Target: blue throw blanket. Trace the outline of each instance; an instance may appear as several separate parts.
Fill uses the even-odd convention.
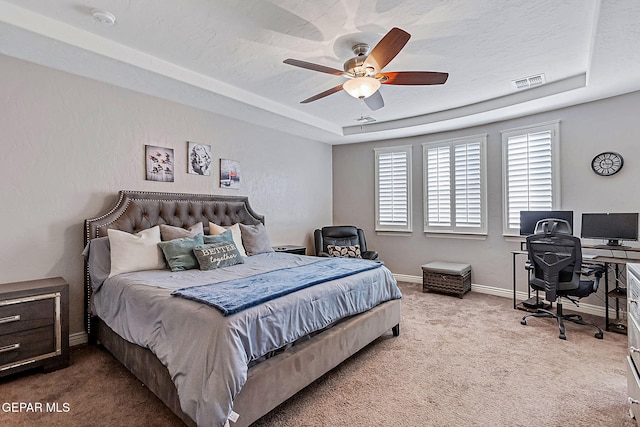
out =
[[[311,264],[276,270],[244,278],[192,287],[178,289],[172,292],[173,295],[204,303],[218,309],[226,316],[308,287],[324,282],[341,278],[361,272],[381,267],[381,263],[360,259],[331,257],[333,258],[321,258]]]

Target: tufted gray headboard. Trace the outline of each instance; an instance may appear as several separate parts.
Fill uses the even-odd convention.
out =
[[[98,217],[85,220],[85,244],[95,237],[103,237],[107,235],[106,229],[115,229],[133,233],[158,225],[163,224],[186,228],[198,222],[202,222],[207,233],[209,221],[223,226],[231,225],[235,223],[254,224],[260,222],[264,223],[264,217],[254,212],[249,205],[248,198],[244,196],[231,196],[196,194],[169,193],[130,191],[120,191],[118,201],[108,212]]]
[[[209,222],[224,226],[232,225],[236,223],[251,224],[264,223],[264,216],[255,213],[249,205],[248,197],[237,196],[131,191],[119,191],[119,197],[115,205],[104,214],[97,217],[85,220],[85,245],[95,238],[107,236],[107,229],[115,229],[133,233],[162,224],[188,228],[198,222],[202,223],[206,234],[209,230]],[[87,333],[91,332],[91,314],[90,306],[92,290],[88,269],[85,262],[85,315]]]

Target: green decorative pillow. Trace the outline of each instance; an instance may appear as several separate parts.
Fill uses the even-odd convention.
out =
[[[232,231],[230,230],[224,230],[226,231],[222,233],[217,235],[204,235],[204,244],[207,244],[223,242],[234,242],[233,237]]]
[[[193,250],[194,253],[200,266],[200,270],[211,270],[217,268],[230,266],[243,263],[244,261],[232,239],[231,241],[224,241],[196,246]]]
[[[360,245],[347,246],[327,245],[327,249],[330,256],[335,257],[362,258],[360,249]]]
[[[158,243],[163,252],[171,271],[180,271],[198,268],[198,261],[194,255],[193,250],[195,247],[204,243],[202,234],[199,234],[193,237],[186,237]]]

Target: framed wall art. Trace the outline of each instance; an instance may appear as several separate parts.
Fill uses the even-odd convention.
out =
[[[187,142],[188,154],[188,173],[193,174],[207,176],[211,175],[212,160],[211,153],[211,146],[209,145],[201,144],[193,142]]]
[[[145,146],[146,179],[147,180],[169,182],[174,182],[174,149],[169,148],[146,145]]]
[[[238,161],[226,159],[220,159],[220,188],[233,188],[235,189],[240,188],[240,162]]]

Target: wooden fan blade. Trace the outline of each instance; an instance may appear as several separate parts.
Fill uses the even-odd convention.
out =
[[[373,49],[365,61],[365,66],[372,66],[378,73],[398,54],[410,39],[411,35],[403,30],[394,27],[383,37]]]
[[[293,59],[287,59],[283,61],[286,65],[287,64],[307,69],[334,75],[342,75],[346,74],[345,72],[340,70],[325,66],[304,61]]]
[[[384,101],[381,94],[379,90],[372,95],[364,99],[365,104],[372,110],[374,111],[384,107]]]
[[[382,75],[381,84],[402,85],[435,85],[444,84],[448,78],[448,73],[436,72],[408,71],[410,72],[395,72],[381,73],[376,76],[379,79]]]
[[[332,94],[338,92],[343,89],[342,84],[341,85],[334,87],[316,95],[302,101],[300,102],[303,104],[309,103],[313,101],[317,100]]]

